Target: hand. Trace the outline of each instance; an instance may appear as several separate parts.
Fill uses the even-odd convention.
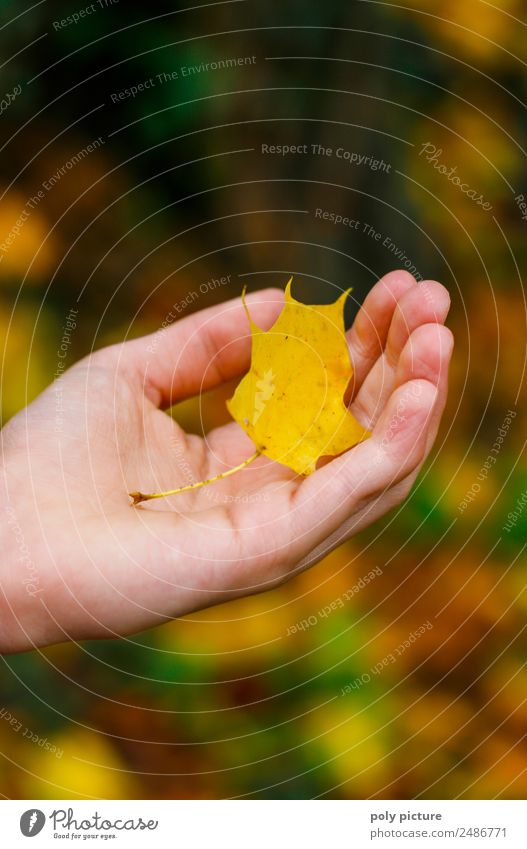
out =
[[[443,326],[450,305],[447,291],[436,282],[417,283],[408,273],[396,270],[379,281],[367,297],[348,335],[355,376],[351,409],[364,426],[374,429],[371,438],[304,478],[262,456],[236,475],[201,489],[131,508],[129,490],[159,491],[206,479],[238,464],[251,455],[255,447],[236,422],[217,429],[203,438],[185,433],[162,409],[248,371],[252,342],[240,298],[195,314],[154,335],[100,350],[71,368],[2,430],[2,470],[0,492],[3,519],[0,615],[0,649],[14,652],[63,640],[124,635],[235,597],[269,589],[318,561],[330,550],[404,500],[433,444],[446,399],[448,365],[453,345],[451,332]],[[283,292],[268,289],[247,298],[253,321],[266,330],[280,313]]]

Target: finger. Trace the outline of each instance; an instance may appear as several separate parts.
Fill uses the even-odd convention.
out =
[[[446,402],[448,387],[448,370],[454,342],[452,333],[441,324],[424,325],[414,331],[404,348],[400,358],[395,382],[397,387],[413,379],[425,379],[437,385],[438,393],[428,424],[424,460],[431,449],[437,433]],[[352,516],[302,561],[298,565],[299,571],[316,562],[353,534],[357,533],[398,504],[406,497],[413,485],[423,463],[422,461],[406,477],[375,500],[371,501],[361,510]]]
[[[377,282],[365,299],[348,334],[348,338],[354,371],[354,392],[356,392],[384,349],[393,314],[399,300],[404,294],[417,286],[416,280],[407,271],[397,270],[387,274]]]
[[[181,400],[212,388],[241,374],[249,368],[251,352],[250,326],[240,297],[204,310],[181,320],[148,336],[126,343],[122,348],[121,356],[126,366],[132,369],[135,377],[143,386],[145,391],[157,406],[166,408]],[[264,330],[272,325],[282,309],[284,293],[278,289],[268,289],[247,295],[246,300],[253,321]]]
[[[403,350],[396,379],[396,387],[408,380],[421,378],[436,382],[438,390],[437,398],[431,413],[427,430],[425,451],[422,461],[404,478],[379,498],[371,502],[361,511],[349,520],[320,548],[319,559],[350,536],[358,532],[404,500],[408,496],[435,441],[446,404],[448,392],[448,373],[454,342],[452,332],[443,326],[435,324],[416,329]],[[309,557],[309,561],[299,565],[299,569],[317,561]]]
[[[454,338],[452,332],[446,327],[436,324],[422,325],[415,331],[407,342],[401,354],[396,372],[395,387],[400,386],[410,379],[426,379],[436,384],[438,388],[438,397],[431,418],[428,438],[429,442],[428,450],[432,445],[437,433],[448,395],[448,374],[454,346]]]
[[[366,504],[412,473],[424,460],[428,439],[428,432],[438,394],[437,386],[427,380],[411,380],[395,390],[380,418],[371,437],[350,451],[321,468],[303,482],[293,498],[291,518],[295,528],[295,537],[312,548],[338,529],[350,516]]]
[[[406,343],[415,329],[424,324],[443,323],[447,316],[450,304],[450,298],[448,292],[441,284],[434,281],[426,281],[417,285],[403,294],[396,306],[387,336],[385,348],[361,386],[354,400],[354,410],[359,419],[369,428],[374,424],[396,384],[396,375],[399,358]]]
[[[446,288],[441,284],[435,281],[424,281],[408,292],[402,297],[396,307],[388,335],[384,353],[387,363],[395,368],[402,350],[413,330],[425,323],[444,323],[450,307],[450,297]]]

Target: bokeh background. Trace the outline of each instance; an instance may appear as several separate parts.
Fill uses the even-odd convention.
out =
[[[89,4],[12,1],[0,10],[1,76],[0,243],[0,313],[3,422],[19,410],[53,379],[66,316],[73,307],[79,311],[67,365],[101,345],[156,330],[174,305],[209,279],[230,275],[230,284],[212,287],[184,309],[185,315],[238,294],[243,286],[281,285],[294,272],[297,296],[312,301],[332,301],[338,289],[354,285],[348,320],[378,276],[407,262],[420,278],[438,278],[450,289],[456,346],[447,414],[433,455],[408,503],[282,589],[205,611],[129,639],[63,645],[1,659],[0,792],[7,798],[489,798],[523,798],[527,792],[527,707],[525,554],[527,512],[517,506],[527,488],[524,448],[525,299],[521,279],[527,252],[527,224],[517,196],[526,192],[527,6],[520,0],[407,0],[403,3],[233,0],[179,8],[176,3],[97,2],[76,22],[60,22]],[[225,421],[227,390],[183,404],[174,414],[195,433]],[[481,471],[509,411],[515,412],[490,472]],[[308,155],[263,154],[261,145],[308,144]],[[316,218],[317,207],[361,221],[357,230]],[[245,56],[248,63],[185,75],[181,69]],[[338,148],[385,162],[378,170],[337,158]],[[452,171],[492,208],[470,199],[434,162]],[[16,730],[8,716],[62,751],[60,757]],[[31,197],[56,174],[13,238],[13,229]],[[374,669],[406,639],[410,644],[396,662]],[[153,79],[136,97],[111,97]],[[333,156],[312,155],[311,144],[333,149]],[[370,571],[375,577],[356,592],[348,592]],[[363,231],[367,222],[383,237],[378,241]],[[428,143],[438,158],[429,162],[422,151]],[[291,634],[290,627],[305,619],[309,626]]]

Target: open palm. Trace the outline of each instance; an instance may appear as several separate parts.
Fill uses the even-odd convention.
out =
[[[406,496],[435,438],[446,398],[448,365],[454,340],[443,324],[450,304],[447,291],[436,282],[419,283],[403,271],[389,274],[371,290],[348,335],[355,376],[350,405],[355,417],[374,432],[370,439],[302,479],[284,466],[262,457],[236,475],[209,486],[131,509],[128,490],[157,491],[188,485],[226,471],[252,455],[255,446],[235,422],[214,430],[204,438],[184,433],[163,409],[248,371],[251,345],[247,321],[240,299],[197,313],[154,335],[101,350],[77,364],[2,430],[2,499],[9,521],[1,530],[4,560],[1,576],[0,649],[14,651],[68,639],[122,635],[239,595],[266,590],[318,561],[335,546],[388,511]],[[270,327],[281,310],[283,292],[268,289],[247,298],[252,317],[264,329]]]

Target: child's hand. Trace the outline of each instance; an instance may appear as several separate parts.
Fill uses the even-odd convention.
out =
[[[255,447],[235,422],[214,430],[204,438],[186,434],[162,409],[248,371],[251,339],[240,299],[197,313],[152,336],[104,349],[77,364],[3,429],[0,487],[2,562],[0,568],[0,649],[8,653],[68,639],[108,637],[126,634],[228,599],[273,587],[324,556],[332,548],[403,501],[433,444],[447,395],[447,372],[453,344],[451,332],[443,326],[450,305],[447,291],[437,282],[418,283],[404,271],[390,273],[371,290],[348,336],[356,378],[351,410],[365,426],[374,428],[372,437],[304,479],[264,456],[236,475],[204,488],[131,509],[128,491],[158,491],[205,479],[236,465],[253,453]],[[253,320],[265,330],[281,311],[282,291],[266,289],[247,298]]]

